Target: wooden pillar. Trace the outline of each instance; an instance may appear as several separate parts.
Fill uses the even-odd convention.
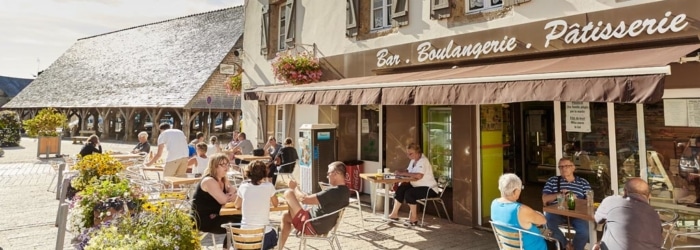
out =
[[[163,112],[163,108],[153,108],[151,109],[146,109],[146,111],[151,120],[153,124],[152,129],[151,127],[152,133],[151,144],[157,145],[157,139],[159,135],[159,121],[161,116]]]
[[[122,139],[123,141],[127,141],[132,138],[134,129],[133,127],[134,125],[132,121],[134,120],[133,117],[136,110],[136,108],[119,108],[119,112],[124,118],[124,128],[125,132],[123,137]]]
[[[110,116],[111,108],[99,108],[95,110],[97,110],[97,114],[98,114],[97,118],[94,118],[93,123],[94,123],[93,128],[97,128],[95,130],[96,132],[100,132],[100,128],[102,128],[102,133],[100,134],[100,138],[107,139],[110,137],[110,133],[109,122],[111,118]],[[102,123],[101,125],[99,121],[100,117],[102,117]]]

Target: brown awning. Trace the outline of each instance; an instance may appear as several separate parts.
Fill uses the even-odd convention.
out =
[[[269,104],[359,105],[366,104],[401,105],[458,105],[491,104],[531,101],[570,101],[636,103],[647,103],[659,101],[662,97],[664,76],[670,73],[669,63],[676,62],[682,57],[698,49],[699,44],[604,53],[484,65],[450,69],[350,78],[303,85],[299,86],[281,85],[262,87],[245,92],[245,100],[264,100]]]

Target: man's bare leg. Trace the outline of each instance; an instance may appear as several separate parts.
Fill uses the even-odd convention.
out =
[[[293,227],[292,222],[293,219],[296,215],[301,209],[301,205],[292,189],[287,189],[284,194],[285,199],[289,207],[289,211],[285,212],[282,220],[280,237],[278,249],[283,249],[287,239],[290,234]]]

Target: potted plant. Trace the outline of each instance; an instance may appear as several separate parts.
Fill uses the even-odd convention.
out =
[[[67,117],[53,108],[46,108],[39,111],[37,115],[31,119],[26,120],[22,123],[29,137],[38,137],[37,158],[40,154],[44,153],[48,155],[53,153],[58,155],[60,152],[60,138],[57,129],[63,127],[67,121]]]
[[[227,82],[226,83],[226,92],[230,95],[236,95],[241,93],[242,85],[242,74],[238,74],[229,78]]]
[[[290,54],[292,53],[280,54],[272,63],[273,70],[277,79],[294,85],[305,84],[319,81],[322,75],[322,70],[318,59],[309,53],[303,52],[296,55]]]

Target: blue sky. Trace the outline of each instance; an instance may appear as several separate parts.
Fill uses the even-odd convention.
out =
[[[36,72],[47,68],[74,43],[77,39],[135,26],[213,10],[242,5],[244,0],[0,0],[0,75],[21,78],[33,78]]]

